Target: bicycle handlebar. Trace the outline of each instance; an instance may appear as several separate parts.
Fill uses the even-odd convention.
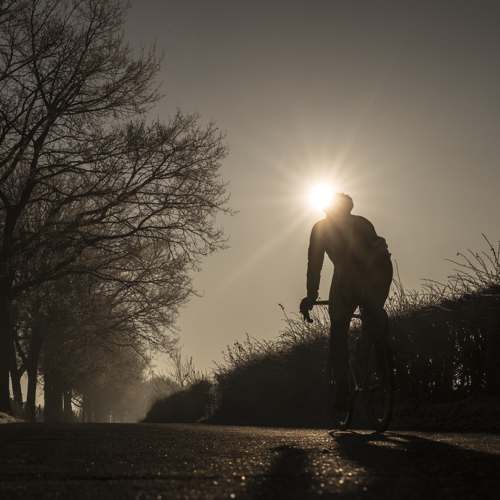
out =
[[[329,300],[321,300],[313,302],[313,305],[324,305],[328,306],[329,304]],[[354,314],[353,313],[352,318],[361,319],[362,319],[362,314]],[[309,316],[309,314],[303,318],[306,320],[310,323],[313,321]]]

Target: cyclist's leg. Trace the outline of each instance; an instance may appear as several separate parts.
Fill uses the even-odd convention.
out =
[[[340,394],[342,395],[344,401],[349,395],[348,376],[349,350],[348,345],[348,333],[352,316],[357,306],[352,287],[353,282],[351,270],[345,267],[337,267],[335,270],[330,291],[329,304],[329,312],[331,324],[330,331],[330,355],[332,360]]]
[[[380,335],[384,335],[388,330],[389,323],[387,314],[384,308],[384,305],[389,294],[393,276],[393,267],[390,258],[383,258],[375,261],[368,270],[361,305],[365,314],[368,318],[371,325]]]
[[[387,313],[384,308],[384,305],[388,296],[392,282],[393,272],[392,263],[390,258],[384,258],[376,261],[368,271],[361,305],[365,319],[363,327],[364,331],[363,340],[363,347],[364,357],[367,357],[367,351],[371,342],[370,338],[374,335],[379,338],[382,342],[387,342],[389,335],[389,321]],[[381,344],[377,343],[377,358],[381,361],[385,354],[379,350]],[[363,380],[367,374],[363,373]],[[367,368],[365,363],[363,369]]]
[[[331,319],[330,334],[330,352],[336,376],[339,382],[341,392],[348,392],[348,364],[349,360],[348,335],[350,323],[350,319],[344,320]]]
[[[394,377],[392,357],[388,336],[389,330],[389,321],[384,305],[387,298],[392,280],[392,264],[389,258],[377,261],[377,265],[367,277],[367,287],[362,301],[363,313],[367,321],[363,321],[364,335],[363,344],[363,387],[368,415],[371,423],[378,432],[386,430],[391,420],[394,401]]]

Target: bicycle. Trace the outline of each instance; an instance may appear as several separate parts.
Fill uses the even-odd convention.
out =
[[[369,322],[361,309],[361,314],[354,314],[353,318],[361,319],[361,338],[357,338],[350,346],[349,373],[349,400],[347,409],[343,411],[338,410],[334,405],[338,389],[331,354],[329,352],[327,367],[327,375],[329,406],[336,426],[341,430],[346,430],[350,425],[353,415],[354,402],[357,396],[364,397],[366,408],[370,422],[377,432],[384,432],[388,427],[392,417],[394,398],[394,378],[392,353],[387,338],[374,330],[367,328]],[[329,301],[317,301],[314,305],[328,305]]]

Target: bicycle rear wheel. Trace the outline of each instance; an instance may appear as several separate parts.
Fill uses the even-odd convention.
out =
[[[327,366],[328,399],[329,407],[336,427],[341,430],[346,430],[349,426],[351,422],[353,414],[355,382],[351,364],[349,362],[349,395],[350,393],[348,408],[344,411],[340,411],[334,407],[334,402],[336,401],[338,392],[338,386],[332,361],[329,355]]]
[[[375,338],[369,338],[365,353],[364,360],[365,365],[364,370],[364,385],[363,390],[368,416],[372,425],[377,432],[382,432],[386,430],[390,423],[392,416],[394,400],[394,378],[392,356],[388,343]]]

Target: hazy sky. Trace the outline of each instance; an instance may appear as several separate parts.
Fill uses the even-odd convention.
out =
[[[198,369],[212,368],[212,361],[220,362],[225,345],[244,340],[246,334],[259,339],[273,339],[284,326],[280,302],[288,313],[297,312],[300,299],[305,295],[306,256],[311,225],[324,215],[308,205],[308,191],[316,182],[329,181],[354,198],[354,213],[370,218],[379,234],[386,238],[406,289],[421,289],[422,277],[445,282],[454,266],[445,260],[469,249],[486,250],[482,232],[496,243],[500,238],[500,29],[500,3],[495,0],[366,1],[346,0],[134,0],[126,33],[133,47],[155,43],[165,54],[161,76],[164,98],[153,113],[166,121],[178,106],[185,112],[199,111],[204,122],[212,117],[226,134],[230,152],[222,167],[224,179],[230,182],[231,205],[240,214],[219,219],[230,238],[230,249],[205,259],[202,271],[194,276],[194,285],[204,298],[193,298],[179,318],[184,356],[192,356]],[[328,262],[323,272],[321,295],[327,297],[333,266]]]

